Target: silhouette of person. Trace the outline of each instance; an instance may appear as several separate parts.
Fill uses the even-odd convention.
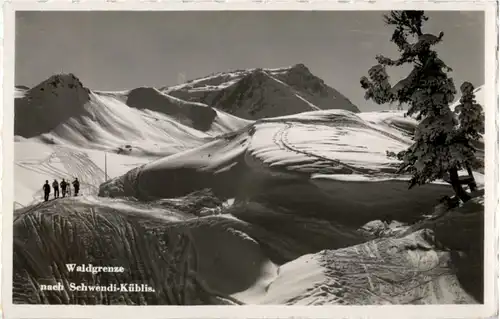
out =
[[[43,186],[44,196],[44,200],[47,201],[48,201],[50,192],[50,186],[48,182],[48,180],[46,180],[45,184]]]
[[[52,186],[54,190],[54,198],[58,198],[59,196],[59,184],[55,178],[52,184]]]
[[[70,178],[68,178],[67,187],[68,196],[71,196],[71,191]]]
[[[78,196],[79,189],[80,187],[80,182],[79,184],[78,178],[74,178],[76,179],[73,181],[74,192],[74,196]]]
[[[62,197],[65,197],[67,189],[67,187],[68,183],[66,182],[64,178],[63,178],[61,182],[60,181],[60,185],[62,193]]]

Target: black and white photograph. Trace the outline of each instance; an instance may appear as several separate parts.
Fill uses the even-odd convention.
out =
[[[485,227],[490,227],[486,199],[494,195],[488,181],[488,114],[494,114],[493,80],[487,76],[486,10],[389,10],[287,10],[281,10],[75,11],[26,10],[15,12],[13,71],[12,122],[12,199],[5,199],[12,207],[12,236],[10,301],[13,305],[230,306],[270,305],[293,306],[468,305],[485,305]]]

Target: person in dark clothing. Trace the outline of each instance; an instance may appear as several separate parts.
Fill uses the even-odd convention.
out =
[[[64,177],[60,183],[60,185],[62,193],[62,197],[65,197],[66,193],[67,186],[68,184],[64,179]]]
[[[45,184],[43,186],[44,196],[44,200],[47,201],[48,201],[50,192],[50,186],[48,182],[48,180],[46,180]]]
[[[59,184],[55,178],[52,184],[52,186],[54,190],[54,198],[58,198],[59,196]]]
[[[75,179],[72,184],[73,184],[74,190],[74,196],[78,196],[79,188],[80,188],[80,184],[77,177],[76,179],[75,177]]]
[[[71,196],[71,185],[70,178],[68,178],[67,186],[67,190],[68,196]]]

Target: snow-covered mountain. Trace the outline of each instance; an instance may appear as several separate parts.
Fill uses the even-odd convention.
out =
[[[316,77],[302,63],[291,67],[278,69],[251,69],[217,74],[176,86],[159,89],[145,87],[119,92],[90,91],[74,74],[56,74],[33,88],[22,86],[15,87],[15,136],[57,144],[68,144],[80,147],[101,150],[165,155],[199,145],[214,136],[240,129],[252,122],[248,120],[294,114],[312,110],[331,109],[343,109],[360,112],[348,99]]]
[[[359,112],[358,108],[339,92],[325,84],[323,80],[313,75],[305,65],[298,64],[291,67],[275,69],[254,69],[225,72],[194,80],[187,83],[171,87],[166,87],[161,90],[166,93],[188,101],[201,102],[245,119],[256,119],[286,115],[315,110],[330,109],[342,109],[354,112]]]
[[[29,90],[16,88],[15,109],[15,135],[52,144],[65,145],[116,152],[143,155],[167,155],[202,144],[214,136],[227,133],[241,128],[251,123],[200,103],[187,102],[165,94],[153,88],[139,88],[122,92],[102,92],[88,90],[72,73],[53,76]]]

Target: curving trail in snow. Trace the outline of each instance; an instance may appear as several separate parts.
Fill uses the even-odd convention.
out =
[[[80,182],[80,188],[79,195],[85,196],[90,195],[97,195],[100,185],[106,181],[104,162],[105,152],[74,148],[69,146],[47,145],[26,141],[24,142],[16,142],[15,167],[15,207],[17,208],[43,201],[43,195],[42,184],[48,179],[50,186],[55,178],[60,182],[63,178],[70,183],[69,188],[71,193],[66,194],[73,196],[74,190],[71,182],[77,177]],[[107,180],[125,172],[132,168],[148,162],[149,158],[137,158],[130,156],[108,153]],[[53,199],[53,190],[51,190],[50,199]]]
[[[392,123],[401,119],[397,114],[369,114],[360,113],[356,114],[339,111],[304,112],[299,115],[282,117],[260,121],[255,124],[256,132],[253,136],[250,152],[266,163],[286,166],[290,169],[297,169],[317,174],[353,175],[364,176],[372,175],[385,176],[396,172],[398,162],[387,158],[385,152],[389,150],[397,152],[412,144],[410,136],[405,135],[403,131]],[[272,146],[264,140],[272,141]],[[405,124],[411,128],[412,123]]]
[[[71,184],[76,176],[80,182],[80,195],[96,195],[99,189],[99,185],[105,181],[104,171],[93,162],[85,152],[81,152],[60,146],[54,146],[55,151],[48,156],[40,160],[32,161],[24,161],[16,162],[16,165],[29,170],[51,176],[56,176],[59,183],[63,178]],[[39,201],[43,198],[43,191],[40,186],[40,190],[33,194],[33,200],[32,204]],[[72,184],[69,186],[71,189],[71,194],[74,192]],[[49,184],[52,184],[52,180],[49,180]]]
[[[313,152],[299,149],[290,142],[288,138],[288,133],[291,128],[300,124],[285,122],[283,127],[277,131],[272,140],[276,143],[276,145],[282,149],[291,151],[300,154],[306,155],[321,160],[329,162],[337,166],[346,168],[351,173],[365,174],[371,172],[370,170],[357,168],[353,166],[347,164],[335,159],[330,158],[317,154]]]

